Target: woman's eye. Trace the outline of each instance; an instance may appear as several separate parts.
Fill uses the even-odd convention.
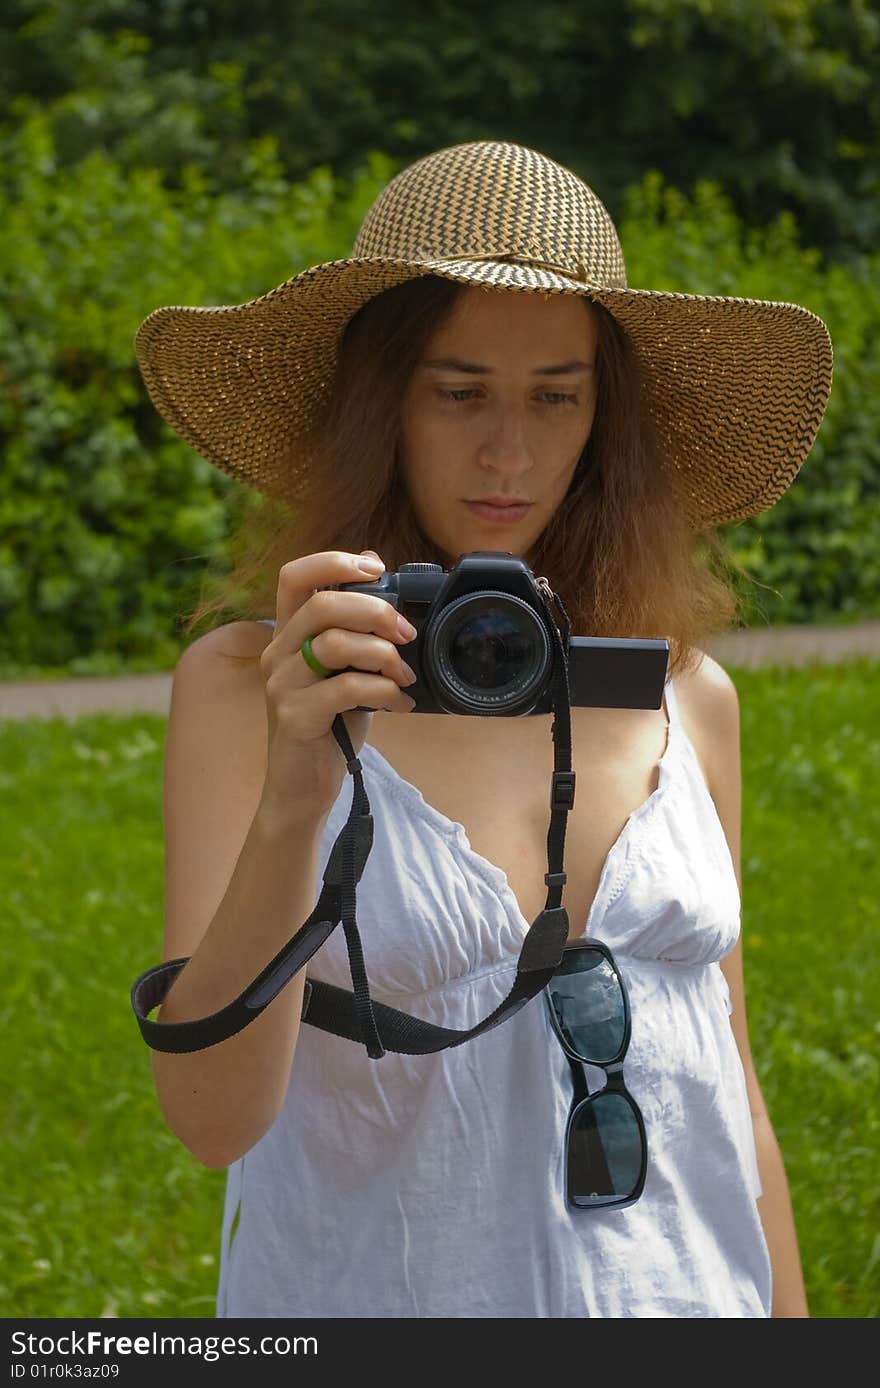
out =
[[[440,389],[438,392],[441,398],[452,401],[461,402],[473,397],[478,392],[469,388],[461,388],[449,390]]]
[[[441,398],[448,401],[459,403],[464,403],[476,397],[479,393],[473,388],[444,389],[440,388],[437,392]],[[569,404],[577,405],[577,396],[569,393],[548,391],[540,393],[543,402],[553,406]]]

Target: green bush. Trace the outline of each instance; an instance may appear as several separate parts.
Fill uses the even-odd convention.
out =
[[[0,256],[0,426],[4,483],[0,497],[0,612],[3,670],[32,665],[93,672],[112,667],[114,654],[132,662],[172,664],[180,644],[174,616],[194,600],[204,565],[222,561],[226,528],[252,495],[194,453],[165,426],[149,402],[134,361],[132,339],[139,323],[153,308],[166,303],[220,304],[248,300],[313,262],[346,254],[363,213],[392,171],[380,155],[351,186],[341,189],[328,170],[317,170],[302,184],[290,186],[282,179],[273,142],[256,140],[250,150],[247,195],[217,194],[198,167],[187,168],[182,189],[170,192],[153,169],[124,173],[106,156],[95,152],[70,171],[57,168],[47,124],[36,116],[22,128],[14,157],[0,173],[0,212],[5,230]]]
[[[711,183],[698,183],[690,202],[652,173],[630,192],[620,226],[630,286],[736,296],[801,304],[827,323],[834,348],[834,376],[828,408],[816,441],[796,481],[770,510],[724,530],[739,559],[768,593],[754,595],[760,619],[778,623],[850,621],[880,615],[880,254],[848,266],[823,264],[817,251],[800,247],[792,215],[785,214],[761,231],[745,231],[723,193]]]
[[[206,567],[224,567],[229,527],[254,497],[181,443],[152,408],[134,363],[132,340],[138,324],[154,307],[171,303],[211,305],[246,301],[318,261],[345,256],[364,212],[394,168],[377,153],[360,175],[343,185],[325,168],[292,186],[284,179],[274,140],[252,141],[242,173],[243,191],[219,190],[199,166],[187,166],[180,185],[169,189],[158,169],[121,169],[106,153],[94,152],[71,168],[58,166],[48,120],[34,113],[7,142],[0,170],[0,211],[5,231],[0,252],[0,434],[4,485],[0,497],[0,676],[49,667],[82,673],[172,665],[182,642],[176,617],[195,601]],[[762,587],[764,621],[847,620],[876,613],[880,574],[878,412],[879,257],[856,269],[821,265],[817,253],[799,247],[795,224],[786,216],[761,232],[745,231],[718,188],[701,183],[690,202],[653,174],[631,191],[621,229],[631,285],[793,300],[818,312],[829,323],[836,350],[836,379],[829,411],[801,480],[770,512],[732,528],[733,547]]]

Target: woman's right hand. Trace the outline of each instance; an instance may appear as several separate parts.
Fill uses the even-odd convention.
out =
[[[356,757],[366,739],[373,713],[353,711],[359,706],[408,713],[415,703],[402,687],[413,680],[397,648],[411,643],[415,634],[402,634],[394,606],[378,596],[348,591],[315,591],[331,584],[375,581],[379,573],[367,573],[359,567],[361,556],[333,550],[305,556],[283,565],[278,576],[275,635],[260,656],[268,714],[268,760],[263,800],[282,809],[295,796],[298,814],[309,808],[318,816],[326,815],[336,800],[347,772],[344,756],[331,730],[336,715],[342,713]],[[300,648],[309,636],[314,657],[324,666],[341,672],[325,679],[314,672],[304,660]]]

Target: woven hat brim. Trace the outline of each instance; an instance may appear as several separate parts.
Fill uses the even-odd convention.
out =
[[[295,468],[308,466],[308,440],[321,419],[335,369],[337,342],[347,322],[370,298],[429,270],[410,264],[344,259],[313,266],[258,298],[241,304],[212,307],[171,306],[157,309],[142,322],[135,337],[135,355],[153,404],[173,429],[200,454],[233,477],[258,490],[285,500],[292,493]]]
[[[688,515],[706,528],[753,516],[770,508],[790,486],[808,456],[826,410],[832,382],[833,350],[827,327],[818,316],[796,304],[721,296],[698,296],[675,292],[601,289],[589,296],[612,313],[633,341],[640,360],[648,409],[660,440],[662,456]]]
[[[334,372],[338,339],[351,316],[373,297],[410,279],[431,273],[459,282],[528,292],[577,294],[601,304],[627,331],[640,361],[647,408],[661,440],[665,468],[693,529],[700,530],[751,516],[771,507],[792,483],[810,450],[825,410],[831,385],[832,351],[827,328],[818,317],[796,304],[589,285],[548,268],[513,262],[462,260],[418,263],[352,258],[314,266],[253,301],[214,308],[175,306],[158,309],[143,322],[134,341],[137,360],[154,405],[176,432],[212,463],[256,490],[287,499],[293,494],[297,471],[308,467],[310,441],[321,421]]]

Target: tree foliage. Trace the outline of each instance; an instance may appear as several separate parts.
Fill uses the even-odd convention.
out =
[[[550,153],[583,174],[619,216],[626,188],[652,168],[686,191],[702,178],[722,184],[746,224],[763,225],[783,210],[794,210],[805,241],[836,259],[873,246],[880,231],[880,18],[870,0],[550,0],[487,0],[477,8],[463,0],[436,0],[413,7],[396,0],[215,0],[10,0],[0,19],[0,103],[15,123],[38,105],[49,114],[59,159],[65,166],[98,149],[111,153],[123,168],[155,165],[180,185],[187,164],[198,163],[224,188],[245,187],[248,142],[268,134],[276,138],[283,173],[297,181],[322,164],[351,175],[372,149],[384,149],[398,165],[445,144],[473,138],[510,138]]]
[[[175,615],[192,600],[206,564],[223,561],[225,532],[251,495],[190,450],[165,426],[149,401],[135,364],[132,341],[139,322],[159,303],[210,304],[246,301],[316,260],[343,256],[366,208],[390,174],[388,162],[377,156],[358,179],[343,187],[323,168],[297,186],[286,183],[271,140],[253,142],[242,171],[249,184],[242,193],[218,193],[195,165],[184,171],[181,188],[170,191],[154,169],[123,170],[107,155],[96,150],[69,169],[58,165],[48,121],[36,115],[21,128],[13,157],[0,165],[0,392],[0,616],[4,663],[100,670],[105,652],[150,662],[172,660],[180,647]]]

